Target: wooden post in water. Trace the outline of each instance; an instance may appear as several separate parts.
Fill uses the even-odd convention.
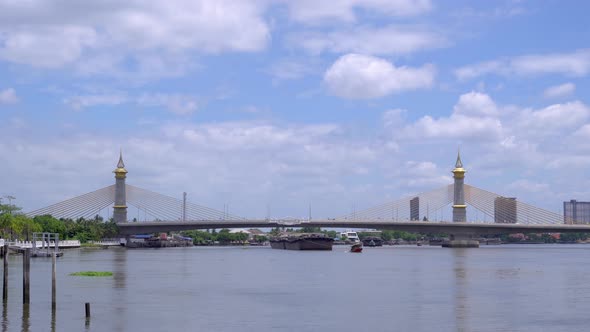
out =
[[[55,250],[52,254],[52,311],[55,311],[56,307],[56,254]]]
[[[30,267],[31,249],[29,248],[25,248],[23,254],[23,304],[29,304],[30,302]]]
[[[85,313],[86,319],[89,319],[90,317],[90,303],[85,303]]]
[[[7,303],[8,291],[8,253],[9,247],[8,243],[4,243],[4,247],[3,268],[4,266],[3,275],[3,303]]]

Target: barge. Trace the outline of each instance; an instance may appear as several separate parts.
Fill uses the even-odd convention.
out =
[[[273,238],[269,241],[272,249],[297,250],[332,250],[333,239],[321,233],[292,233]]]

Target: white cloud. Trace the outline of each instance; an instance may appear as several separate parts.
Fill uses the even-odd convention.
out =
[[[572,95],[574,92],[576,87],[575,84],[571,83],[565,83],[560,85],[552,86],[546,89],[543,94],[545,98],[555,98],[566,97]]]
[[[557,73],[569,76],[581,77],[587,75],[590,71],[590,49],[586,49],[570,53],[539,55],[528,55],[515,58],[511,61],[511,65],[518,74],[526,75],[535,74],[548,74]]]
[[[82,53],[84,48],[95,46],[97,37],[95,30],[92,28],[81,26],[65,26],[58,26],[40,27],[35,30],[27,28],[13,29],[0,27],[0,59],[21,64],[28,64],[40,67],[45,67],[49,68],[60,67],[79,59]]]
[[[293,80],[298,79],[303,77],[317,72],[316,68],[317,64],[304,60],[284,59],[273,64],[267,69],[267,73],[271,75],[275,80]]]
[[[521,76],[548,74],[558,74],[573,77],[582,77],[590,73],[590,49],[583,49],[569,53],[560,53],[536,55],[528,55],[483,62],[478,64],[461,67],[455,70],[455,76],[461,80],[466,80],[489,74],[504,75],[523,75]]]
[[[454,113],[459,115],[474,116],[497,116],[498,112],[497,107],[495,103],[487,94],[475,92],[472,92],[461,95],[458,102],[454,107]]]
[[[453,139],[462,142],[476,141],[489,143],[503,151],[518,151],[525,154],[537,154],[538,143],[551,150],[561,148],[552,146],[556,142],[555,137],[560,137],[559,142],[564,142],[569,137],[584,137],[588,132],[584,126],[590,118],[590,108],[582,102],[576,101],[559,104],[554,104],[541,109],[519,108],[512,106],[498,106],[489,95],[476,92],[470,92],[460,96],[450,116],[437,118],[427,115],[420,118],[412,123],[404,123],[399,116],[400,112],[395,110],[384,112],[384,128],[393,132],[393,137],[398,141],[412,141],[428,139],[433,140],[444,140]]]
[[[0,104],[13,104],[18,102],[19,100],[14,89],[12,88],[8,88],[0,91]]]
[[[414,124],[404,130],[406,137],[414,139],[438,139],[477,140],[496,140],[501,136],[502,130],[502,124],[498,119],[492,118],[479,118],[454,114],[448,118],[440,118],[436,119],[430,116],[425,116],[420,119]]]
[[[73,96],[64,98],[63,102],[76,110],[101,106],[114,106],[131,103],[143,107],[162,107],[173,113],[181,115],[190,114],[197,110],[199,103],[196,97],[190,95],[174,93],[167,94],[165,93],[147,93],[137,96],[132,96],[122,93],[112,93],[110,94],[94,94]]]
[[[160,93],[156,94],[144,94],[137,98],[136,102],[141,106],[155,107],[164,106],[170,111],[179,115],[190,114],[197,110],[199,104],[196,98],[192,96],[180,94],[165,94]]]
[[[204,148],[209,148],[227,150],[235,150],[270,149],[287,145],[296,145],[304,147],[320,137],[327,137],[337,133],[338,127],[334,125],[313,125],[298,127],[278,127],[274,125],[266,123],[246,122],[227,122],[218,124],[206,124],[199,126],[173,125],[163,128],[166,135],[174,139],[179,139],[188,141]]]
[[[580,142],[590,138],[590,127],[587,123],[590,118],[590,107],[579,101],[551,105],[537,109],[497,104],[487,93],[469,92],[460,96],[450,115],[438,117],[427,115],[413,121],[406,122],[404,115],[410,111],[396,109],[383,112],[383,125],[385,132],[383,143],[384,148],[391,145],[396,147],[395,151],[404,152],[414,155],[413,150],[434,155],[452,145],[460,144],[467,155],[477,155],[471,166],[475,168],[480,176],[497,176],[500,180],[505,172],[516,172],[522,176],[546,180],[547,176],[545,170],[568,167],[568,174],[574,176],[581,175],[590,164],[587,157],[588,147]],[[562,177],[566,174],[554,174],[548,178],[555,180],[570,181]]]
[[[77,110],[81,110],[85,108],[105,105],[108,106],[114,106],[122,104],[128,102],[128,97],[123,94],[104,94],[100,95],[85,95],[75,96],[64,98],[63,102],[73,108]]]
[[[404,123],[405,122],[404,118],[408,111],[404,109],[392,109],[384,112],[382,116],[382,120],[385,127],[390,128],[397,128],[401,127]]]
[[[349,29],[345,29],[329,32],[309,32],[293,35],[289,40],[289,45],[294,44],[313,54],[320,54],[325,52],[340,53],[356,53],[376,55],[403,55],[426,49],[431,49],[445,46],[447,43],[446,39],[440,34],[423,27],[417,26],[395,26],[391,25],[385,27],[377,28],[366,26],[362,26]]]
[[[288,1],[289,10],[291,19],[300,22],[313,24],[329,20],[334,20],[348,22],[353,22],[357,20],[356,10],[364,10],[387,16],[411,16],[420,14],[431,10],[432,6],[430,0],[338,0],[326,1],[300,0],[298,1]]]
[[[548,184],[544,183],[538,183],[525,179],[521,179],[513,182],[507,185],[507,189],[511,191],[523,191],[533,193],[544,192],[548,192],[549,188]]]
[[[430,190],[446,185],[452,182],[452,178],[448,175],[442,175],[448,172],[446,170],[442,171],[436,164],[430,161],[409,161],[405,163],[401,173],[401,180],[404,187],[408,189],[422,189],[427,188]]]
[[[135,61],[141,66],[145,57],[155,53],[161,58],[175,57],[193,51],[205,53],[260,51],[266,47],[270,37],[269,27],[262,16],[266,3],[259,1],[231,1],[227,0],[211,1],[174,0],[162,2],[148,2],[132,0],[123,4],[116,2],[102,2],[98,3],[70,1],[67,5],[54,2],[0,2],[0,59],[12,62],[40,67],[57,68],[87,59],[93,59],[93,65],[102,68],[115,68],[126,61]],[[97,75],[105,71],[96,70]]]
[[[460,96],[458,101],[449,117],[443,117],[436,119],[428,115],[421,118],[411,124],[407,124],[402,128],[394,131],[396,137],[400,140],[446,139],[489,141],[495,141],[502,137],[503,131],[502,123],[498,118],[498,113],[497,106],[489,96],[485,94],[476,92],[470,92]],[[386,127],[389,131],[393,128]]]
[[[540,137],[547,138],[554,135],[564,137],[569,135],[587,121],[590,117],[590,108],[581,102],[575,101],[562,104],[557,104],[551,105],[539,110],[529,109],[524,109],[518,113],[517,117],[513,119],[515,131],[528,135],[529,137],[539,139]]]
[[[435,69],[433,65],[425,65],[420,68],[396,67],[391,63],[383,59],[371,56],[356,54],[348,54],[339,58],[324,74],[324,82],[332,94],[342,97],[353,99],[367,99],[383,97],[390,94],[408,90],[427,88],[431,87],[434,81]]]

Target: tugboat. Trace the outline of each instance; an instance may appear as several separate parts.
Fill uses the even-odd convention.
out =
[[[362,242],[358,242],[360,243],[356,243],[351,246],[350,252],[359,253],[361,253],[363,249],[363,245]]]

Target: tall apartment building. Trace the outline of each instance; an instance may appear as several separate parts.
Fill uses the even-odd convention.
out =
[[[419,205],[419,197],[415,197],[410,200],[410,220],[415,221],[416,221],[420,220]]]
[[[494,223],[517,223],[517,203],[515,197],[500,197],[502,196],[494,198]]]
[[[590,223],[590,202],[579,202],[575,200],[571,200],[568,202],[564,202],[564,223],[569,224],[583,224]]]

